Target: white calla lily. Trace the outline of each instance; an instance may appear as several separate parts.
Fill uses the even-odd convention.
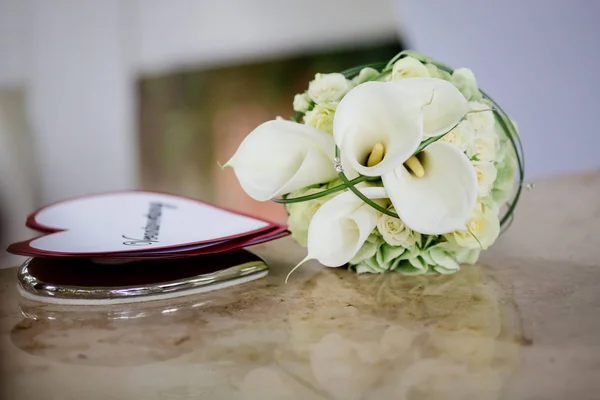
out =
[[[309,225],[307,245],[308,249],[308,255],[305,260],[316,259],[322,264],[329,267],[338,267],[347,263],[358,251],[375,228],[378,220],[378,212],[373,208],[366,204],[353,193],[349,191],[338,195],[324,204],[314,215]],[[371,199],[384,199],[388,197],[383,187],[368,187],[359,189],[365,196]]]
[[[350,91],[339,104],[334,119],[334,140],[341,149],[342,166],[366,176],[382,176],[384,186],[401,220],[414,231],[426,234],[443,234],[464,227],[474,207],[477,196],[477,178],[469,160],[461,151],[449,144],[438,142],[429,145],[418,158],[413,156],[423,138],[440,135],[449,131],[465,116],[469,109],[467,101],[460,91],[448,81],[432,78],[412,78],[389,83],[379,82],[367,82]]]
[[[335,143],[342,151],[342,163],[345,168],[349,167],[361,174],[367,176],[379,176],[405,162],[414,152],[418,147],[422,139],[422,105],[409,96],[403,95],[399,85],[383,82],[366,82],[351,90],[340,102],[336,110],[333,127]],[[380,162],[373,166],[368,166],[367,160],[376,145],[383,146],[383,156]]]
[[[390,172],[382,176],[384,186],[398,215],[405,225],[418,233],[437,235],[463,229],[471,215],[476,203],[478,189],[477,176],[468,158],[459,149],[448,143],[439,141],[428,145],[418,157],[424,171],[423,176],[417,177],[406,167],[402,165]]]
[[[430,78],[417,78],[413,79],[405,79],[393,83],[397,86],[411,98],[416,100],[423,109],[423,135],[426,137],[438,136],[452,129],[465,115],[469,109],[468,102],[460,91],[451,83],[442,79]]]
[[[342,149],[342,165],[366,176],[380,176],[402,164],[416,151],[422,139],[427,137],[438,136],[451,130],[466,114],[469,109],[467,101],[458,89],[450,83],[441,79],[431,78],[414,78],[391,82],[367,82],[356,87],[345,96],[337,107],[333,125],[335,144]],[[369,156],[378,147],[382,147],[382,157],[375,165],[370,165]]]
[[[265,201],[277,196],[312,185],[331,181],[338,177],[333,165],[334,141],[330,134],[295,122],[280,120],[274,120],[263,123],[248,135],[241,144],[235,154],[225,165],[232,167],[243,189],[248,195],[256,200]]]

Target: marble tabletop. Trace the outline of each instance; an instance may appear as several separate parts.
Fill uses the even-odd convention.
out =
[[[537,181],[534,189],[525,192],[513,226],[474,266],[464,266],[456,275],[409,277],[393,274],[359,276],[342,269],[326,269],[314,261],[299,269],[285,285],[284,276],[305,254],[289,237],[253,248],[271,265],[269,277],[223,290],[176,299],[139,304],[88,308],[44,305],[20,299],[16,289],[16,268],[0,270],[0,399],[144,399],[148,400],[185,399],[445,399],[600,399],[600,171]]]

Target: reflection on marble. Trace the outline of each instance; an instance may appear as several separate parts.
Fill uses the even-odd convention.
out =
[[[22,304],[21,310],[25,318],[11,330],[11,339],[16,346],[30,354],[72,364],[107,366],[141,365],[176,358],[192,351],[200,331],[189,325],[187,321],[196,314],[196,307],[202,306],[205,302],[181,306],[174,305],[160,308],[125,309],[106,311],[84,311],[61,309],[56,306],[41,306],[30,303]]]
[[[208,368],[222,383],[212,388],[207,398],[272,399],[461,399],[465,398],[498,399],[504,383],[518,363],[518,325],[510,321],[516,310],[501,305],[499,291],[480,266],[468,266],[455,275],[408,277],[395,274],[359,276],[340,270],[326,269],[285,286],[276,286],[266,281],[256,282],[254,287],[221,292],[218,296],[195,297],[193,302],[173,302],[103,308],[88,308],[44,305],[22,301],[21,310],[25,318],[12,328],[10,336],[15,346],[32,355],[64,363],[85,366],[139,366],[176,359],[189,367],[186,372],[173,375],[170,388],[160,388],[162,398],[195,398],[215,382],[197,378],[196,384],[177,386],[177,382],[186,380]]]
[[[285,286],[285,275],[305,254],[289,237],[252,248],[269,262],[270,272],[265,279],[213,292],[159,302],[121,306],[74,308],[43,305],[21,301],[16,290],[16,269],[0,269],[0,399],[21,400],[103,400],[142,399],[146,400],[251,399],[408,399],[597,400],[600,389],[600,204],[600,172],[537,181],[535,190],[525,193],[512,228],[482,258],[483,266],[466,267],[453,276],[406,277],[394,274],[361,276],[339,269],[325,269],[315,262],[304,264]]]
[[[352,399],[463,399],[467,398],[494,399],[499,397],[503,384],[518,363],[518,326],[511,326],[506,315],[514,311],[500,306],[497,288],[485,278],[480,266],[465,267],[457,275],[409,277],[392,275],[350,277],[341,271],[325,270],[304,284],[307,289],[305,301],[292,308],[288,315],[288,341],[273,345],[273,361],[250,371],[240,387],[241,398],[254,399],[288,398],[293,399],[317,398]],[[327,300],[333,291],[337,299],[327,307],[317,306]]]

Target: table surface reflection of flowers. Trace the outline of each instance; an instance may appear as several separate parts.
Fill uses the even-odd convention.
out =
[[[273,354],[273,361],[248,371],[239,384],[239,398],[244,399],[400,399],[497,399],[518,363],[518,345],[515,340],[518,335],[507,316],[511,313],[501,302],[497,288],[484,274],[481,266],[467,266],[456,274],[449,276],[403,276],[399,274],[387,274],[380,277],[366,276],[364,280],[349,279],[328,271],[318,274],[303,286],[311,288],[307,300],[320,304],[326,299],[331,304],[330,294],[333,289],[338,296],[335,302],[327,307],[309,307],[301,302],[291,309],[287,319],[289,340],[274,346],[269,352]]]
[[[349,266],[360,273],[400,272],[406,275],[455,273],[461,265],[477,262],[480,251],[492,245],[502,230],[510,224],[521,191],[524,169],[522,150],[514,123],[504,112],[477,84],[474,74],[465,68],[455,70],[413,51],[404,51],[388,62],[356,67],[341,73],[317,74],[304,93],[296,95],[293,102],[295,113],[291,120],[277,119],[263,123],[248,135],[225,166],[233,168],[242,187],[249,196],[259,201],[271,200],[285,204],[289,215],[288,224],[295,240],[309,251],[303,262],[314,258],[327,267]]]
[[[70,307],[33,304],[22,308],[26,319],[12,329],[12,344],[28,353],[28,357],[49,365],[76,366],[66,371],[83,378],[90,367],[102,367],[106,374],[127,372],[129,383],[141,382],[148,397],[160,393],[159,398],[262,399],[404,399],[408,400],[459,399],[496,400],[508,389],[519,360],[519,350],[523,335],[516,307],[511,306],[512,295],[494,281],[481,265],[466,266],[452,275],[351,274],[339,269],[321,269],[312,264],[283,286],[284,271],[276,270],[266,279],[185,299],[83,310],[74,310]],[[274,263],[285,258],[286,252],[270,254]]]

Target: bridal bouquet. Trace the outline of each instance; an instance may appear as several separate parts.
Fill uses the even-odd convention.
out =
[[[291,120],[277,119],[263,123],[247,136],[226,166],[232,167],[242,187],[249,196],[259,201],[271,200],[285,205],[289,214],[288,225],[296,241],[309,250],[305,260],[315,259],[325,266],[336,267],[346,265],[360,273],[394,271],[412,275],[430,273],[448,274],[457,271],[461,263],[475,263],[481,251],[493,244],[502,229],[510,224],[522,187],[524,165],[521,146],[514,123],[490,97],[478,87],[474,74],[468,69],[453,69],[413,51],[403,51],[389,62],[357,67],[340,73],[317,74],[304,93],[295,96],[293,104],[295,113]],[[518,171],[518,185],[513,184]]]

